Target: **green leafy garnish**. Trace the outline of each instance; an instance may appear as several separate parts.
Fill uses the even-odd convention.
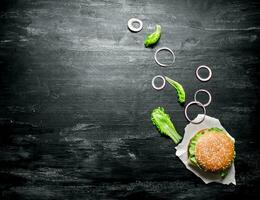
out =
[[[151,46],[155,44],[159,41],[161,34],[161,27],[160,25],[156,25],[155,31],[152,33],[148,35],[147,36],[144,42],[145,47],[147,47]]]
[[[193,137],[190,141],[189,147],[188,150],[188,155],[189,159],[192,163],[193,164],[200,168],[201,168],[197,162],[195,155],[195,147],[199,138],[204,134],[204,131],[202,131],[198,133],[194,136]]]
[[[154,109],[151,114],[151,119],[153,124],[157,127],[161,134],[163,134],[169,136],[176,144],[179,143],[182,138],[177,132],[168,114],[166,113],[165,112],[163,107],[159,107],[155,109]]]
[[[228,173],[229,168],[220,172],[219,171],[219,175],[222,177],[220,178],[224,178]]]
[[[213,131],[220,132],[224,130],[217,127],[212,128],[208,129],[208,131]]]
[[[186,97],[184,88],[183,88],[181,84],[173,80],[168,77],[165,76],[165,78],[169,84],[173,86],[176,90],[178,98],[178,100],[180,104],[184,104],[185,102]]]

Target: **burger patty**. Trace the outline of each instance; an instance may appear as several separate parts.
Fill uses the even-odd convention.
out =
[[[198,163],[205,171],[217,172],[220,171],[227,169],[231,164],[234,158],[234,143],[230,137],[226,134],[223,132],[217,132],[213,131],[211,132],[207,132],[201,136],[199,138],[196,145],[195,150],[195,156]]]

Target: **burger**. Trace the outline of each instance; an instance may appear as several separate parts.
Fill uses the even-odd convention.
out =
[[[188,157],[191,164],[206,172],[210,172],[218,174],[222,177],[225,177],[234,160],[235,156],[235,151],[234,142],[230,136],[223,130],[218,128],[210,128],[208,129],[204,129],[197,132],[191,139],[188,146]]]

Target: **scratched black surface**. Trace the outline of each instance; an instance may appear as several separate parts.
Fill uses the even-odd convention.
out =
[[[260,4],[255,1],[211,1],[207,0],[189,1],[176,1],[96,0],[0,0],[0,7],[0,192],[0,199],[187,199],[229,199],[233,197],[259,197],[260,178],[259,117],[259,70]],[[237,185],[204,184],[200,179],[186,169],[176,156],[173,142],[159,134],[150,122],[150,112],[154,107],[163,106],[170,114],[178,131],[183,135],[186,122],[182,109],[177,102],[175,91],[168,86],[164,91],[156,92],[151,87],[150,80],[157,74],[167,75],[183,84],[187,93],[187,101],[191,101],[196,90],[202,88],[210,90],[214,99],[208,109],[208,115],[218,118],[224,126],[236,139],[237,157],[235,161]],[[152,59],[155,48],[167,46],[175,50],[177,59],[173,67],[159,68]],[[146,34],[152,32],[156,23],[161,24],[163,31],[159,44],[153,49],[145,49],[142,42]],[[201,83],[195,77],[194,72],[197,66],[203,64],[209,65],[213,71],[213,78],[207,83]],[[131,33],[126,26],[130,17],[137,17],[143,21],[144,27],[140,33]],[[197,113],[192,109],[191,113],[194,117]],[[168,56],[161,54],[162,58]]]

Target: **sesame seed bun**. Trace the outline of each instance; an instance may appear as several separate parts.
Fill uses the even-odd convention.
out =
[[[213,129],[200,130],[202,131],[197,132],[195,136],[194,137],[198,134],[200,134],[200,136],[196,138],[195,151],[194,150],[195,155],[195,159],[200,168],[201,168],[206,171],[214,172],[218,172],[223,171],[226,169],[230,167],[234,159],[235,154],[234,147],[234,143],[232,139],[222,130],[215,128],[211,128]]]

